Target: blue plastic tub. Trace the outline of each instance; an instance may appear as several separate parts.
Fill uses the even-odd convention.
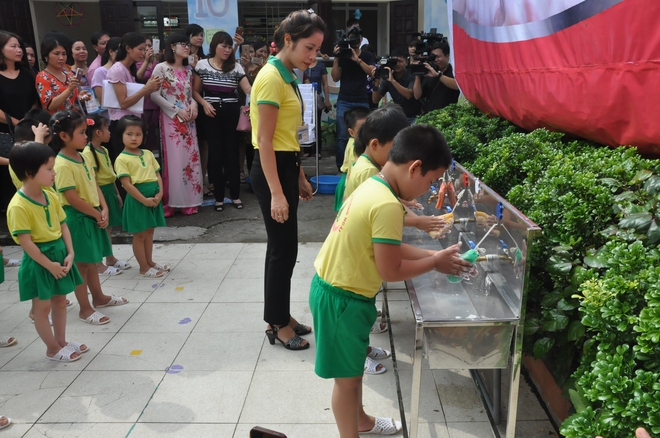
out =
[[[334,194],[337,186],[342,176],[332,175],[319,175],[318,180],[318,193],[323,194]],[[317,186],[317,176],[310,177],[310,182],[315,190]]]

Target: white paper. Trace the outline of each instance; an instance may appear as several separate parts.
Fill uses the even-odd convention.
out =
[[[107,80],[103,80],[103,109],[122,109],[115,93],[113,84],[108,82]],[[133,95],[139,91],[144,87],[144,84],[132,83],[126,83],[127,93],[127,97]],[[144,96],[136,103],[127,109],[125,109],[134,113],[143,114]]]
[[[308,125],[309,139],[307,144],[312,144],[316,142],[316,127],[314,123],[315,112],[317,108],[316,103],[316,92],[312,84],[300,84],[298,85],[304,104],[304,110],[303,119]]]

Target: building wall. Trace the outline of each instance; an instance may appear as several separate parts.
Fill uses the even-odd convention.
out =
[[[53,30],[62,32],[69,36],[72,40],[79,39],[84,41],[89,52],[88,62],[91,62],[96,56],[90,41],[91,35],[95,32],[101,29],[100,7],[98,2],[83,2],[79,3],[83,14],[83,22],[74,27],[67,26],[65,19],[56,17],[56,6],[59,10],[59,2],[41,1],[30,0],[33,14],[33,21],[35,32],[35,41],[37,41],[37,50],[40,58],[40,45],[44,35],[49,31]]]

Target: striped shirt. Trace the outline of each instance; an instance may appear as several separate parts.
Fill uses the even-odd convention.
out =
[[[195,68],[195,73],[200,76],[202,84],[202,95],[207,102],[212,103],[238,103],[238,99],[237,88],[240,82],[245,76],[245,72],[241,65],[237,63],[232,71],[226,73],[213,67],[209,62],[209,59],[199,60]]]

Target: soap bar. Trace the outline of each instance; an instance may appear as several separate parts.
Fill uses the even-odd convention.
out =
[[[477,250],[473,249],[470,249],[461,255],[461,259],[465,260],[471,263],[475,263],[477,259],[479,254]],[[456,276],[452,275],[448,275],[448,280],[453,283],[457,283],[462,281],[463,277]]]

